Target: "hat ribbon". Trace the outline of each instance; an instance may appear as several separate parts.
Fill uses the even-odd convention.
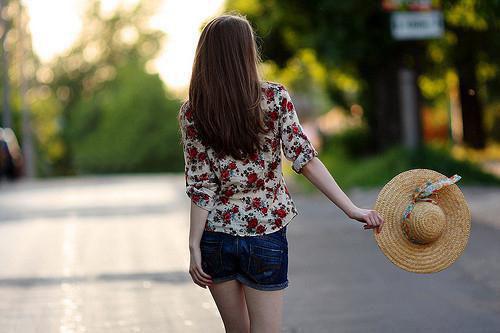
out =
[[[414,207],[417,202],[430,202],[437,205],[436,201],[429,197],[434,193],[435,193],[444,187],[455,183],[463,177],[456,174],[451,177],[445,177],[438,180],[434,182],[427,180],[425,184],[421,186],[415,188],[411,203],[408,204],[403,214],[402,219],[402,228],[407,238],[416,243],[421,243],[412,237],[409,232],[409,227],[407,223],[409,217]]]

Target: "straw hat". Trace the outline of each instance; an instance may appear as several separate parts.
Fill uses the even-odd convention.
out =
[[[465,249],[470,234],[471,222],[471,215],[467,202],[458,186],[454,184],[461,178],[458,174],[449,178],[435,171],[428,169],[412,169],[399,174],[389,181],[379,193],[373,209],[377,211],[384,220],[380,233],[374,232],[375,239],[380,249],[392,263],[405,270],[418,273],[429,273],[441,271],[455,262]]]

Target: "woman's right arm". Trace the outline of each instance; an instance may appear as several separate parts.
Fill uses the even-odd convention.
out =
[[[286,158],[292,162],[292,169],[298,174],[302,174],[346,214],[350,218],[366,224],[365,229],[377,228],[377,231],[380,232],[383,220],[375,210],[358,208],[340,188],[328,170],[318,157],[318,153],[304,132],[294,106],[290,95],[284,86],[280,87],[278,103],[280,108],[280,119],[279,117],[281,139],[283,152]]]
[[[383,220],[375,210],[369,209],[364,209],[357,207],[343,191],[339,186],[326,167],[318,157],[314,157],[302,167],[301,172],[303,175],[331,201],[336,205],[350,218],[366,224],[369,226],[365,229],[377,228],[377,232],[380,232],[383,222]]]

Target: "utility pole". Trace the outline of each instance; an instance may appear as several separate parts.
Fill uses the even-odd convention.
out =
[[[440,38],[444,33],[444,22],[442,12],[436,8],[436,4],[431,0],[382,0],[382,8],[391,13],[391,33],[393,38],[399,42],[402,58],[402,62],[398,71],[399,96],[401,115],[401,123],[403,143],[405,147],[413,151],[423,143],[422,135],[422,127],[420,116],[419,93],[417,83],[419,56],[420,52],[415,41],[421,41],[436,38]]]
[[[10,100],[10,93],[9,70],[7,48],[6,41],[6,37],[9,29],[9,25],[3,14],[8,3],[8,0],[0,0],[0,30],[1,35],[0,39],[2,68],[3,98],[2,126],[5,128],[12,128],[12,117],[9,100]]]
[[[402,127],[403,131],[402,136],[404,146],[414,151],[420,144],[419,117],[420,113],[418,107],[418,93],[416,85],[416,74],[414,69],[406,68],[400,68],[398,72],[398,78],[400,86],[400,106],[402,119]]]
[[[23,66],[26,64],[26,50],[32,49],[25,44],[31,40],[25,37],[28,27],[28,18],[22,5],[20,3],[18,19],[18,44],[19,55],[18,59],[19,65],[20,95],[20,107],[22,115],[22,151],[23,151],[25,175],[29,178],[34,178],[36,173],[35,162],[35,155],[33,143],[33,136],[31,122],[31,116],[29,106],[26,101],[26,97],[28,89],[28,80]]]

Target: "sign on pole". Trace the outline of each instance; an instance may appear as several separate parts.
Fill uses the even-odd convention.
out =
[[[391,33],[394,39],[399,40],[417,40],[439,38],[444,34],[444,22],[442,13],[439,9],[439,1],[435,0],[382,0],[382,9],[391,13]]]
[[[382,0],[382,8],[386,11],[426,11],[434,9],[437,7],[437,1],[429,0]]]
[[[391,13],[390,18],[391,33],[393,38],[398,41],[422,40],[442,37],[444,30],[444,24],[442,12],[439,9],[439,0],[381,0],[381,5],[383,10]],[[413,150],[420,145],[421,139],[420,126],[421,126],[419,105],[418,101],[417,74],[415,67],[401,64],[398,71],[399,97],[401,116],[402,137],[404,146]],[[401,47],[406,46],[405,53],[412,53],[411,48],[416,49],[416,43],[401,43]]]
[[[391,16],[391,32],[394,39],[399,40],[412,40],[438,38],[442,36],[444,32],[443,16],[441,11],[429,11],[427,12],[393,12]]]

